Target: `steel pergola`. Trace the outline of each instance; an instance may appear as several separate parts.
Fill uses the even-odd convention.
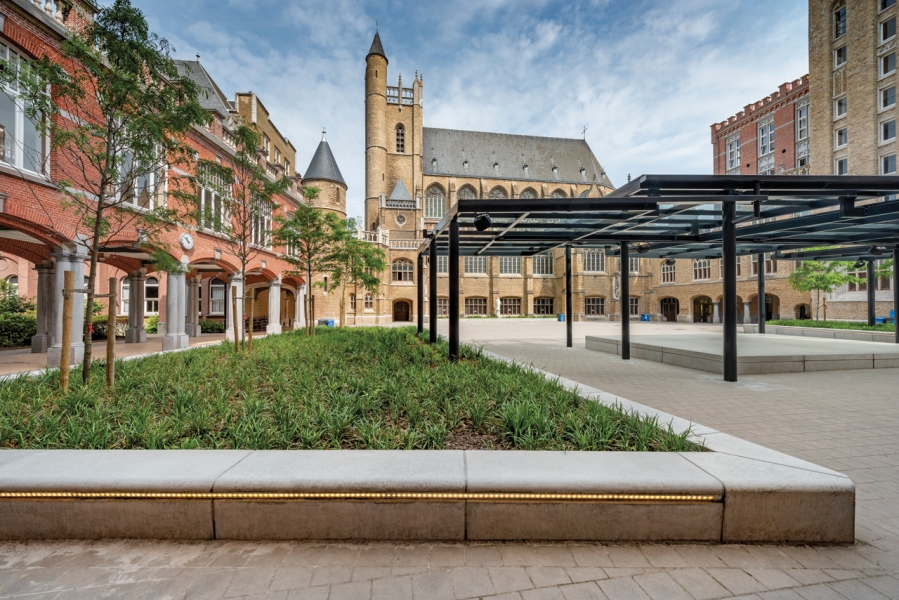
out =
[[[460,199],[431,231],[425,231],[426,240],[419,249],[418,266],[419,307],[423,301],[423,255],[430,256],[430,298],[436,298],[437,255],[449,256],[449,336],[451,360],[458,358],[459,282],[459,256],[531,256],[556,249],[565,249],[567,336],[571,347],[571,248],[604,249],[608,255],[621,257],[621,298],[629,297],[627,265],[631,251],[646,257],[678,259],[723,259],[724,377],[728,382],[737,380],[736,321],[736,259],[738,255],[774,253],[785,258],[815,248],[840,248],[828,254],[817,251],[822,260],[836,260],[851,256],[869,263],[890,250],[894,258],[894,280],[899,282],[899,176],[787,176],[643,175],[602,198],[484,199]],[[629,320],[622,315],[622,359],[630,358]],[[431,342],[436,341],[436,302],[430,302]],[[764,269],[759,269],[759,298],[764,298]],[[423,330],[423,313],[419,310],[419,329]],[[899,309],[899,290],[894,295]]]

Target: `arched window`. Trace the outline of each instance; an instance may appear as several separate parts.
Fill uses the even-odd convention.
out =
[[[674,283],[676,278],[676,263],[672,262],[670,265],[668,259],[662,261],[661,269],[662,283]]]
[[[706,280],[711,279],[711,267],[709,259],[693,259],[693,280]]]
[[[446,211],[446,196],[442,188],[437,185],[432,185],[426,189],[426,206],[425,217],[439,219],[443,217]]]
[[[404,140],[405,132],[404,125],[401,123],[396,125],[396,153],[404,153]]]
[[[562,191],[557,189],[557,190],[553,191],[551,195],[552,198],[567,198],[566,194]]]
[[[475,199],[477,196],[474,189],[469,185],[465,185],[459,190],[457,195],[459,199]]]
[[[521,192],[519,197],[523,199],[536,199],[537,197],[536,193],[532,188],[527,188]]]
[[[9,285],[14,287],[17,293],[18,291],[18,284],[19,286],[18,276],[13,275],[7,278],[7,281]]]
[[[158,314],[159,310],[159,280],[153,277],[146,278],[145,289],[145,314]]]
[[[226,299],[226,284],[222,281],[218,279],[213,279],[210,283],[210,295],[209,314],[214,315],[222,315],[225,313]]]
[[[127,315],[129,311],[130,287],[130,280],[125,276],[121,281],[121,287],[119,311],[123,315]]]
[[[392,263],[392,281],[397,282],[413,282],[413,266],[411,261],[404,259],[399,259]]]
[[[554,275],[554,260],[553,256],[549,251],[544,253],[541,253],[534,256],[533,271],[534,275]]]
[[[489,194],[489,198],[494,199],[507,199],[508,196],[505,190],[501,187],[497,186],[491,190]]]
[[[349,299],[350,311],[356,312],[356,295],[352,292],[349,297]]]

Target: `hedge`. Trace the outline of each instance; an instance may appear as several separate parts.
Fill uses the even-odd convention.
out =
[[[202,333],[225,333],[225,327],[223,323],[219,321],[211,320],[200,320],[199,323]]]
[[[22,314],[8,313],[0,313],[0,347],[8,348],[29,345],[31,338],[37,333],[36,322],[36,317]]]

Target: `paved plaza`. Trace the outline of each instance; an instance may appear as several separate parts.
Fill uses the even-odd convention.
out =
[[[75,598],[139,598],[392,599],[430,599],[501,598],[518,600],[557,599],[707,599],[732,597],[770,600],[899,598],[899,419],[896,415],[899,369],[886,369],[744,376],[736,383],[725,383],[719,375],[636,359],[629,361],[583,348],[585,335],[616,335],[617,323],[574,323],[575,348],[564,347],[565,325],[550,320],[482,319],[461,321],[462,340],[571,379],[848,474],[857,486],[856,545],[840,547],[664,544],[356,544],[125,541],[8,543],[0,545],[0,598],[64,599]],[[718,325],[633,323],[633,335],[706,335],[721,331]],[[437,327],[446,335],[446,320]]]

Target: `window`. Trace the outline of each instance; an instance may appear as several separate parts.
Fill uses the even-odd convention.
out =
[[[838,148],[848,145],[848,129],[844,127],[845,128],[838,129],[835,133],[835,146]]]
[[[629,273],[640,273],[640,258],[629,258]]]
[[[400,259],[393,262],[391,267],[392,275],[392,282],[413,282],[413,266],[411,261],[404,259]]]
[[[267,156],[270,151],[270,138],[265,134],[263,134],[263,139],[262,137],[263,145],[263,149],[265,152]]]
[[[438,273],[443,274],[448,274],[448,256],[444,255],[437,255],[437,269]]]
[[[896,33],[896,18],[894,17],[885,21],[880,24],[880,41],[883,42],[895,37]]]
[[[500,311],[501,315],[521,315],[521,298],[501,298],[500,303]]]
[[[554,261],[551,253],[542,253],[534,256],[534,275],[554,275]]]
[[[465,185],[458,191],[457,196],[460,199],[474,199],[477,197],[474,188],[468,185]]]
[[[554,198],[563,198],[567,197],[563,191],[559,190],[556,190],[552,192],[551,197]],[[552,168],[557,175],[558,171],[557,167]]]
[[[534,315],[550,315],[554,314],[554,298],[534,298]]]
[[[508,197],[504,189],[500,187],[495,187],[490,191],[489,196],[490,199],[507,199]]]
[[[349,303],[351,313],[356,311],[356,296],[353,292],[349,296]]]
[[[894,72],[896,68],[896,55],[894,51],[882,57],[880,61],[880,72],[881,76],[885,76]]]
[[[466,256],[464,259],[464,264],[465,274],[487,274],[487,260],[485,256]]]
[[[848,98],[844,97],[834,101],[835,107],[835,119],[846,115],[848,108]]]
[[[121,289],[119,309],[119,314],[127,315],[129,310],[130,286],[130,280],[126,277],[121,280]]]
[[[768,154],[774,151],[774,125],[773,118],[770,118],[759,124],[758,134],[759,138],[759,155],[760,157]]]
[[[724,274],[723,259],[718,260],[719,273],[718,275],[719,279],[723,278]],[[736,276],[739,277],[741,276],[741,262],[739,257],[737,257],[736,262]]]
[[[502,256],[500,259],[500,274],[521,275],[521,258],[513,256]]]
[[[584,268],[585,272],[605,272],[605,252],[602,250],[586,250],[584,254]]]
[[[707,280],[711,279],[711,268],[709,259],[693,259],[693,280]]]
[[[896,1],[897,0],[880,0],[880,10],[884,10],[895,5]]]
[[[285,176],[289,176],[290,174],[290,162],[285,158],[284,162]]]
[[[765,253],[765,274],[773,274],[777,272],[777,260],[772,253]],[[757,276],[758,274],[758,254],[752,254],[752,275]]]
[[[155,165],[135,164],[132,154],[127,153],[121,158],[120,170],[122,178],[121,199],[122,203],[141,208],[152,209],[156,207],[165,205],[165,174],[164,165],[160,163]]]
[[[8,277],[6,281],[13,287],[17,294],[18,292],[18,276],[13,275],[13,276]]]
[[[894,106],[896,103],[896,90],[895,86],[891,86],[880,91],[880,108],[885,109]]]
[[[438,316],[447,316],[449,313],[448,298],[437,298],[437,312]]]
[[[280,164],[281,162],[281,154],[280,150],[276,147],[274,151],[274,163],[276,164]]]
[[[629,315],[636,316],[640,314],[639,305],[639,297],[629,297]]]
[[[537,197],[536,193],[531,189],[529,188],[524,190],[520,193],[519,198],[524,199],[536,199]]]
[[[26,116],[26,110],[31,107],[19,99],[16,81],[4,86],[0,86],[0,124],[0,160],[18,168],[38,173],[44,173],[47,154],[46,143],[38,125]],[[21,64],[27,64],[26,59],[4,44],[0,43],[0,59],[9,61],[13,69],[19,69]],[[42,115],[39,120],[44,120]]]
[[[227,199],[229,186],[219,174],[212,173],[210,168],[202,168],[198,173],[198,180],[201,187],[200,191],[201,213],[199,221],[202,228],[220,232],[229,225],[227,217]]]
[[[885,156],[881,157],[881,174],[885,175],[890,174],[896,174],[896,156],[897,155],[893,154]]]
[[[396,126],[396,153],[404,153],[404,138],[405,132],[403,123]]]
[[[373,298],[372,294],[366,294],[364,298],[364,309],[367,310],[373,310]]]
[[[599,297],[589,297],[585,299],[585,314],[595,316],[605,315],[605,298]]]
[[[834,12],[835,33],[833,37],[838,38],[846,33],[847,23],[847,11],[845,7],[843,7]]]
[[[861,281],[853,282],[848,283],[848,291],[857,291],[862,292],[867,291],[867,269],[865,267],[861,269],[851,271],[848,273]],[[883,261],[879,260],[875,262],[875,291],[883,291],[891,289],[891,279],[888,275],[877,277],[876,273],[883,268]]]
[[[222,281],[218,279],[213,279],[210,283],[210,300],[209,313],[213,315],[222,315],[225,313],[226,299],[226,284]]]
[[[740,140],[738,135],[736,138],[728,138],[726,147],[727,157],[727,167],[728,171],[735,170],[738,172],[732,174],[738,174],[740,165]]]
[[[466,315],[487,315],[487,298],[465,298],[464,309]]]
[[[835,68],[839,67],[843,65],[847,62],[847,47],[844,45],[834,51],[834,66]]]
[[[443,217],[446,211],[446,197],[442,188],[436,185],[431,185],[426,192],[426,207],[425,218],[439,219]]]
[[[154,277],[148,277],[145,282],[145,314],[158,314],[159,308],[159,281]]]
[[[676,263],[668,264],[667,260],[662,262],[661,271],[662,279],[662,283],[674,283],[676,275]]]
[[[252,201],[251,214],[251,243],[261,247],[269,247],[271,242],[272,208],[272,203],[266,200],[255,198]]]
[[[896,135],[896,120],[892,120],[881,123],[881,141],[890,141],[895,139]]]
[[[843,158],[837,160],[835,164],[835,174],[840,175],[846,175],[848,172],[848,159]]]

